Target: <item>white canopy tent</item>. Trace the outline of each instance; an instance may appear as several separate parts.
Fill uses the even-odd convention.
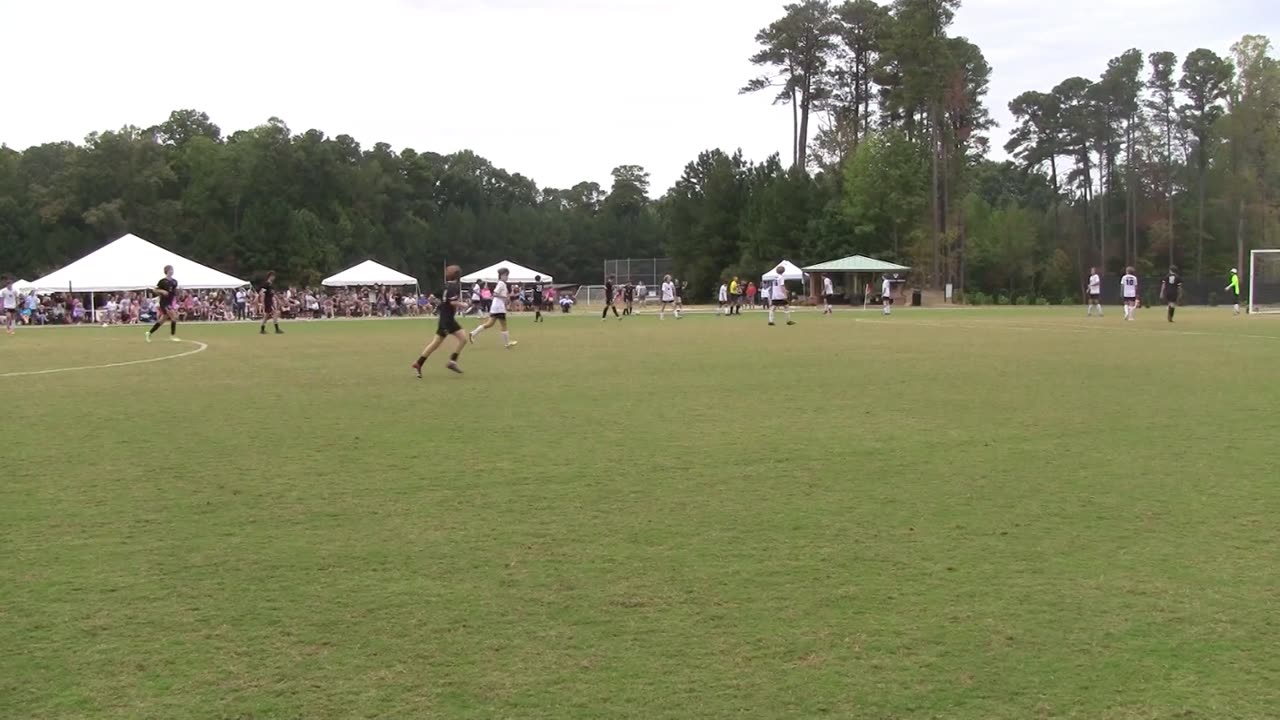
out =
[[[802,281],[806,279],[806,274],[800,268],[790,261],[785,259],[774,265],[767,272],[762,275],[762,281],[767,282],[772,282],[776,280],[780,277],[785,281]],[[777,271],[778,267],[782,267],[784,271],[780,276]]]
[[[505,266],[509,271],[508,281],[515,283],[530,283],[535,281],[535,276],[540,276],[540,281],[546,283],[554,282],[552,276],[523,266],[508,260],[505,260],[464,276],[460,280],[465,283],[484,282],[496,282],[498,278],[497,271]]]
[[[14,290],[25,293],[35,288],[33,284],[26,280],[19,279],[13,283]]]
[[[127,234],[79,260],[31,283],[37,290],[51,292],[64,291],[88,293],[129,291],[152,288],[162,276],[164,266],[174,266],[174,276],[182,289],[229,289],[243,287],[249,283],[178,255],[132,234]]]
[[[372,286],[378,285],[387,286],[397,286],[418,285],[418,279],[387,267],[370,259],[323,280],[322,285],[330,287]]]

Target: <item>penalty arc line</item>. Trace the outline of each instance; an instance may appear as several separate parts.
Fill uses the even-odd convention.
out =
[[[0,373],[0,378],[33,376],[69,372],[113,368],[152,363],[182,358],[203,352],[209,346],[205,343],[197,341],[181,341],[185,343],[192,343],[198,346],[194,349],[175,354],[160,357],[105,364],[40,370]]]

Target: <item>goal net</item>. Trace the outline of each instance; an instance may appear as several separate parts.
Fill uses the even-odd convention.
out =
[[[1280,249],[1251,250],[1248,290],[1249,296],[1249,309],[1251,313],[1270,314],[1280,313]]]

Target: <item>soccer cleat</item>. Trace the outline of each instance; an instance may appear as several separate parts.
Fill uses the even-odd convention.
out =
[[[769,326],[773,326],[776,324],[773,322],[769,322],[768,324]]]
[[[789,326],[793,326],[797,324],[795,321],[788,321],[786,324]]]
[[[450,370],[458,374],[462,374],[463,372],[458,365],[457,361],[451,361],[445,366]]]
[[[414,362],[411,366],[415,372],[417,379],[422,379],[421,366]]]
[[[518,345],[518,341],[512,341],[506,345],[504,346],[508,349],[512,348]]]
[[[475,342],[475,337],[474,333],[468,333],[468,338],[469,344],[474,344]]]
[[[280,335],[284,334],[284,331],[278,328],[276,329],[275,330],[275,334]]]
[[[150,344],[152,340],[152,334],[150,331],[146,331],[145,335],[145,339],[148,344]],[[10,334],[12,334],[12,331],[9,331]]]
[[[260,334],[261,334],[265,335],[266,333],[265,326],[264,326],[260,328]]]
[[[171,336],[170,340],[172,341],[170,342],[182,342],[180,339],[175,336]]]

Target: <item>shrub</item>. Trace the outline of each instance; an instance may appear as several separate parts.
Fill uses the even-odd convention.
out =
[[[1060,304],[1066,306],[1074,305],[1079,304],[1079,299],[1072,295],[1065,295],[1062,300]]]
[[[1041,296],[1035,299],[1035,304],[1038,306],[1050,306],[1050,301],[1046,298]]]
[[[981,291],[974,291],[966,293],[966,300],[969,305],[986,305],[991,303],[990,297]]]
[[[996,297],[996,304],[1001,306],[1005,306],[1010,304],[1010,300],[1008,296],[1001,294]]]
[[[1208,296],[1208,305],[1216,307],[1218,304],[1218,293],[1215,291],[1211,291]]]

